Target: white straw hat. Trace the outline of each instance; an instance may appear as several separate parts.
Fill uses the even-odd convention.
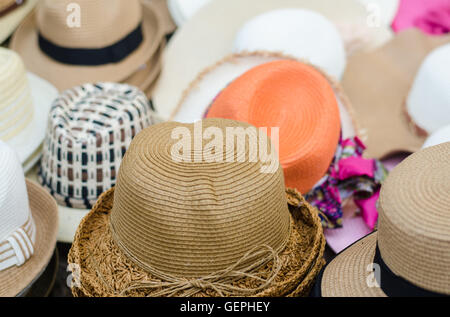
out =
[[[448,125],[440,129],[431,135],[430,135],[426,141],[423,146],[423,148],[426,148],[441,144],[443,143],[450,142],[450,125]]]
[[[171,15],[173,19],[178,26],[181,26],[188,20],[202,7],[206,4],[212,0],[167,0],[167,4]]]
[[[425,59],[420,68],[408,97],[407,102],[407,110],[414,124],[420,129],[429,134],[433,133],[443,126],[450,124],[450,44],[446,44],[432,51]]]
[[[20,23],[30,11],[34,8],[38,1],[39,0],[0,0],[0,43],[3,43],[13,32]]]
[[[0,48],[0,94],[2,97],[0,100],[0,140],[7,142],[17,153],[26,171],[36,163],[40,156],[40,146],[44,138],[48,113],[52,101],[57,95],[57,90],[51,84],[31,73],[27,74],[23,63],[19,56],[14,52],[4,48]]]
[[[344,73],[346,62],[346,54],[344,44],[338,30],[335,25],[321,14],[310,10],[298,9],[279,9],[262,14],[251,19],[243,26],[237,34],[234,43],[233,52],[236,53],[262,51],[277,52],[293,56],[299,59],[303,59],[320,68],[335,78],[340,79]]]
[[[43,270],[48,263],[53,253],[56,243],[56,234],[58,220],[55,201],[39,186],[32,183],[25,182],[22,169],[16,153],[5,143],[0,140],[0,199],[0,296],[15,296],[28,286]]]

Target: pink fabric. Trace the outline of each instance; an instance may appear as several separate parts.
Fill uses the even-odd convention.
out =
[[[419,28],[428,34],[437,35],[445,34],[450,32],[450,0],[401,0],[400,2],[399,9],[392,25],[393,31],[398,32],[410,28],[415,27]]]
[[[366,159],[359,157],[351,157],[344,159],[339,162],[339,179],[344,180],[356,176],[367,176],[373,178],[374,176],[374,169],[375,163],[373,159]]]
[[[374,229],[378,219],[378,212],[376,206],[378,199],[379,199],[380,191],[377,192],[367,199],[355,200],[355,204],[359,207],[361,211],[361,215],[364,221],[372,231]]]

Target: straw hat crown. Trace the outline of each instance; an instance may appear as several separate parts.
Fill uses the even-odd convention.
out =
[[[81,20],[80,27],[74,27],[67,22],[70,17],[70,5],[75,2],[71,0],[43,0],[39,5],[37,11],[37,23],[40,34],[48,40],[57,45],[69,48],[99,48],[111,45],[117,42],[136,29],[141,22],[142,18],[142,6],[139,0],[77,0],[75,4],[78,4],[80,9],[79,14]]]
[[[20,57],[14,52],[4,48],[0,48],[0,136],[0,140],[7,141],[19,134],[32,120],[34,109],[32,104],[31,93],[26,75],[25,67]]]
[[[236,264],[256,246],[266,246],[278,252],[285,247],[290,235],[290,217],[286,202],[282,170],[277,160],[275,173],[261,173],[262,161],[251,162],[247,159],[243,160],[243,152],[248,159],[250,146],[247,138],[244,151],[239,155],[235,148],[229,150],[234,157],[234,162],[230,163],[219,161],[228,153],[225,140],[212,151],[205,150],[212,138],[195,143],[198,136],[202,136],[198,129],[199,125],[207,136],[208,131],[221,131],[225,137],[227,128],[249,128],[249,135],[258,130],[250,125],[228,120],[209,119],[195,124],[165,123],[147,128],[135,138],[125,156],[120,169],[111,216],[111,227],[114,239],[127,256],[147,271],[178,277],[189,278],[203,277],[228,268]],[[183,152],[192,158],[192,162],[180,161],[173,149],[179,141],[179,131],[191,135],[190,148],[184,148]],[[237,269],[258,263],[261,259],[256,258],[240,264]],[[198,147],[202,142],[204,151],[200,151]]]
[[[396,168],[390,175],[382,189],[379,205],[380,214],[378,238],[378,242],[382,258],[393,272],[417,286],[439,293],[450,294],[450,275],[448,270],[450,266],[450,143],[445,143],[440,145],[423,150],[413,155]]]
[[[19,266],[25,263],[26,260],[30,258],[33,253],[33,246],[35,242],[36,235],[34,222],[32,218],[28,200],[27,190],[22,168],[16,153],[6,144],[0,141],[0,240],[0,271],[15,265]]]

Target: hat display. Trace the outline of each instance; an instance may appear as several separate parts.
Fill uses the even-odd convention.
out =
[[[10,145],[18,154],[20,160],[26,172],[39,160],[41,153],[40,147],[43,141],[45,133],[48,111],[53,100],[57,95],[57,90],[49,83],[33,74],[27,72],[22,61],[18,55],[14,52],[0,46],[0,139]]]
[[[372,52],[353,56],[349,59],[342,83],[345,91],[353,105],[356,119],[360,127],[361,136],[367,147],[367,155],[371,157],[382,158],[397,152],[414,152],[420,149],[425,140],[425,136],[417,130],[406,110],[405,104],[421,64],[428,54],[436,48],[450,42],[450,36],[428,36],[416,29],[411,29],[398,34],[396,38],[383,47]],[[433,96],[432,100],[428,100],[427,105],[431,102],[440,102],[441,98],[445,98],[448,89],[444,89]],[[440,68],[445,68],[445,64],[441,64]],[[439,78],[437,74],[435,78]]]
[[[49,262],[56,244],[56,236],[58,221],[57,209],[54,200],[39,186],[33,183],[25,181],[22,168],[16,152],[5,143],[0,141],[0,185],[0,296],[12,297],[18,294],[34,281],[45,268]]]
[[[450,43],[439,47],[432,51],[424,60],[417,74],[406,102],[407,111],[411,119],[418,128],[428,134],[435,132],[440,128],[446,125],[450,124],[450,69]]]
[[[264,139],[269,153],[273,153],[271,142],[250,125],[230,120],[208,119],[195,124],[163,123],[145,129],[134,138],[120,168],[116,187],[103,194],[78,229],[69,257],[69,262],[80,266],[80,280],[71,286],[75,296],[269,296],[306,295],[318,269],[322,264],[324,240],[317,212],[294,190],[285,191],[282,171],[275,154],[269,155],[275,168],[272,172],[261,172],[267,162],[250,159],[253,143],[249,141],[254,137],[260,141]],[[243,153],[224,146],[226,129],[246,129],[249,137],[245,137]],[[179,134],[189,138],[180,149],[178,139],[173,138]],[[217,143],[212,147],[207,136],[211,131]]]
[[[446,34],[450,32],[450,0],[429,0],[425,1],[419,0],[400,0],[400,2],[397,14],[393,22],[392,27],[395,32],[399,32],[411,28],[418,28],[427,34],[438,35]]]
[[[379,202],[380,216],[378,231],[356,243],[335,258],[324,270],[321,278],[317,282],[314,294],[324,296],[387,296],[391,297],[430,296],[450,296],[450,274],[448,270],[450,266],[450,219],[448,215],[450,208],[450,154],[450,142],[416,152],[396,167],[383,185]]]
[[[344,44],[335,25],[320,14],[310,10],[298,9],[279,9],[262,14],[253,18],[246,22],[237,34],[233,48],[234,53],[265,51],[270,52],[279,52],[305,60],[322,69],[328,74],[339,79],[341,78],[345,69],[346,60],[346,56]],[[314,28],[314,32],[311,32],[311,28]]]
[[[426,141],[423,146],[423,148],[426,148],[441,144],[443,143],[450,142],[450,125],[448,125],[440,129],[428,137]]]
[[[178,26],[181,26],[188,20],[202,7],[212,0],[167,0],[167,4],[172,17],[175,22]]]
[[[54,101],[50,111],[48,127],[44,144],[44,152],[39,173],[39,182],[48,190],[58,203],[61,221],[58,239],[64,241],[72,241],[76,229],[81,219],[95,203],[102,193],[114,186],[121,161],[133,137],[143,129],[158,121],[144,93],[132,86],[124,84],[104,83],[79,85],[64,92]]]
[[[61,91],[88,82],[98,82],[102,81],[125,82],[135,84],[142,90],[146,89],[144,82],[147,77],[152,77],[155,70],[151,59],[158,51],[164,36],[164,29],[160,23],[159,16],[148,1],[101,0],[97,1],[82,0],[78,1],[80,18],[79,25],[73,25],[68,22],[67,6],[73,2],[69,0],[56,1],[42,0],[35,11],[25,19],[12,38],[11,47],[21,55],[25,63],[30,70],[51,82]],[[139,83],[135,82],[134,76],[142,78]]]
[[[221,60],[232,53],[233,44],[239,31],[247,21],[261,14],[278,9],[302,9],[314,11],[322,15],[330,21],[336,24],[340,30],[345,29],[347,41],[353,42],[358,30],[368,30],[358,37],[365,43],[360,49],[369,49],[386,42],[386,27],[367,28],[367,13],[363,5],[357,0],[341,0],[338,6],[330,4],[328,0],[214,0],[205,5],[195,14],[195,18],[189,20],[180,28],[175,33],[167,47],[164,58],[162,71],[153,91],[153,100],[156,110],[164,119],[168,119],[180,100],[183,92],[200,72]],[[313,34],[315,26],[309,26]],[[213,30],[210,25],[214,25]]]
[[[0,0],[0,43],[3,43],[13,32],[20,23],[30,11],[34,8],[38,1],[39,0]]]

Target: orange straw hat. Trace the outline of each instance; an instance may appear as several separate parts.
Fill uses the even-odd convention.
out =
[[[326,173],[333,159],[339,140],[341,128],[339,109],[335,94],[328,80],[317,70],[313,67],[303,63],[287,60],[282,60],[268,63],[255,67],[231,83],[227,88],[222,91],[213,103],[208,113],[207,117],[211,118],[215,117],[243,121],[258,127],[267,127],[270,134],[272,128],[279,127],[279,149],[280,161],[284,170],[286,186],[295,188],[304,193],[309,192],[313,187]]]

